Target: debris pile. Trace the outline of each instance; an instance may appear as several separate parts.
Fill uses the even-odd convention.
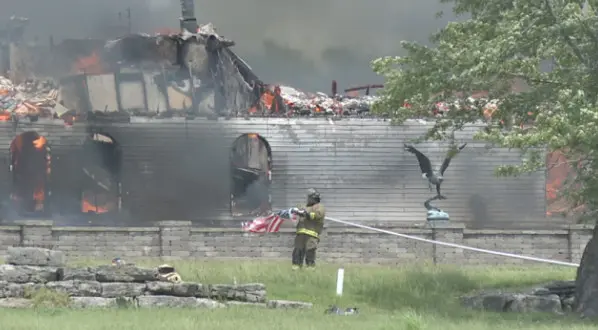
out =
[[[340,95],[330,96],[322,92],[308,93],[299,90],[289,86],[280,85],[274,86],[269,84],[260,99],[260,105],[251,109],[249,113],[253,115],[261,115],[265,112],[271,115],[278,114],[288,116],[298,115],[303,116],[333,115],[338,116],[364,116],[368,115],[374,103],[379,99],[375,96],[367,95],[362,96]],[[277,100],[279,95],[282,102]],[[257,110],[261,107],[263,111]],[[279,102],[283,104],[277,104]]]
[[[58,87],[52,80],[42,80],[30,79],[19,85],[15,85],[7,78],[0,76],[0,121],[5,121],[9,120],[14,116],[18,118],[33,117],[52,117],[55,111],[58,95]]]

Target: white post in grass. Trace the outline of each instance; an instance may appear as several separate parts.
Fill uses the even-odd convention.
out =
[[[337,274],[337,281],[336,292],[337,296],[342,296],[343,292],[344,276],[344,270],[343,268],[339,268]]]

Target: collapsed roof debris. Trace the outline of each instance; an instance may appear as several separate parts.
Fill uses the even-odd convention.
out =
[[[53,117],[56,114],[59,118],[63,113],[63,108],[57,102],[58,94],[58,87],[52,80],[38,80],[30,79],[19,85],[15,85],[7,78],[0,76],[0,121],[23,118]]]
[[[312,93],[304,92],[289,86],[277,85],[278,86],[268,85],[260,98],[260,104],[253,107],[249,110],[249,114],[255,116],[260,116],[266,114],[271,115],[298,116],[317,116],[322,115],[331,116],[371,116],[370,110],[373,104],[378,98],[374,96],[367,95],[363,96],[355,95],[336,95],[332,97],[324,93],[320,92]],[[283,104],[277,104],[277,95],[279,94]]]
[[[107,42],[101,58],[124,65],[131,63],[135,65],[145,62],[156,63],[169,66],[180,66],[195,78],[199,79],[205,87],[211,87],[215,92],[215,110],[222,114],[223,110],[232,111],[237,111],[250,108],[254,102],[253,85],[260,80],[246,63],[228,48],[236,43],[217,34],[212,23],[198,27],[197,33],[185,31],[181,34],[159,35],[151,36],[147,34],[139,34],[127,36],[119,39]]]

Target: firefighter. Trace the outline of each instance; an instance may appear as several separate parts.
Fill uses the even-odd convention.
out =
[[[316,252],[320,237],[323,228],[325,216],[325,211],[324,207],[320,202],[320,195],[316,189],[310,188],[307,195],[307,204],[303,207],[294,210],[294,213],[298,215],[298,221],[292,259],[293,269],[298,269],[303,266],[304,260],[308,269],[313,269],[315,266]]]
[[[166,264],[165,264],[158,266],[158,272],[157,276],[159,280],[163,281],[167,281],[175,283],[179,283],[182,282],[180,275],[176,272],[174,267],[170,265]]]

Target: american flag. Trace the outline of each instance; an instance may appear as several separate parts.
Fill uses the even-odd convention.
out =
[[[278,232],[282,224],[285,220],[289,220],[295,221],[295,216],[291,212],[292,209],[283,210],[269,214],[270,215],[259,217],[250,222],[242,222],[242,230],[246,232],[253,233],[265,233]]]

